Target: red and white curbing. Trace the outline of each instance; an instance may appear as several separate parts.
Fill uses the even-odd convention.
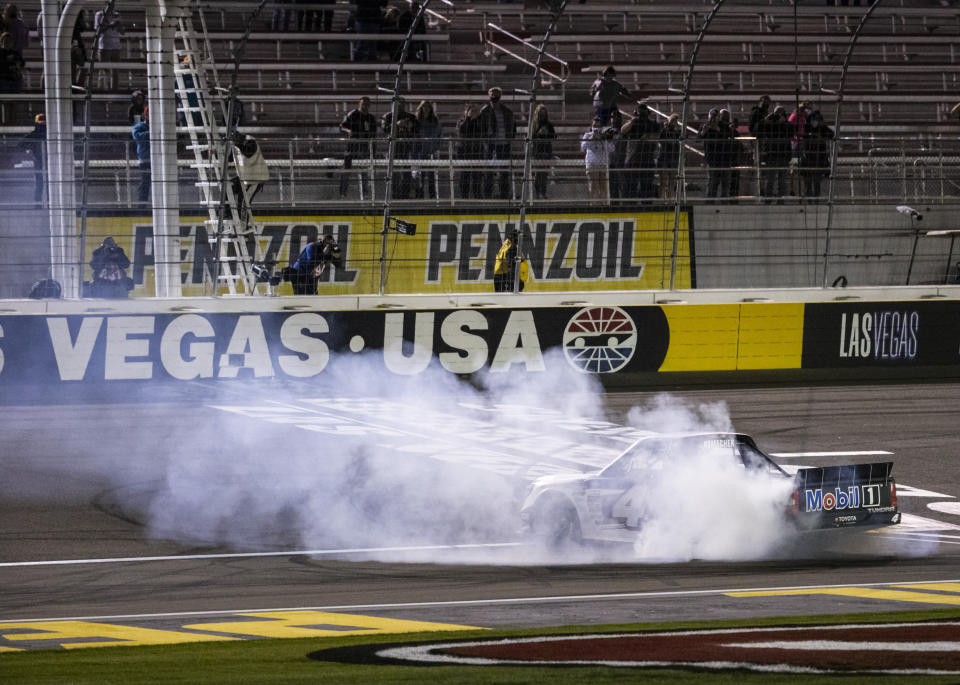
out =
[[[377,656],[386,659],[424,663],[458,665],[493,665],[602,666],[644,668],[678,668],[704,670],[747,670],[772,673],[823,674],[960,675],[960,622],[918,622],[889,624],[858,624],[635,633],[554,636],[394,647],[378,651]]]

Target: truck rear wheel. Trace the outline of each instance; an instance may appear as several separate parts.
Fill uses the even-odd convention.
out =
[[[568,545],[578,545],[581,541],[581,531],[577,514],[575,508],[567,502],[555,499],[538,506],[534,513],[532,530],[535,538],[549,549],[556,550]]]

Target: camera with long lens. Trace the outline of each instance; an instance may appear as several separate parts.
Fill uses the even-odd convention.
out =
[[[324,259],[337,259],[340,257],[341,251],[340,247],[336,241],[331,238],[326,238],[324,241],[324,245],[322,253]]]

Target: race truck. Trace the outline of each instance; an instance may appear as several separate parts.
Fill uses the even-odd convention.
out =
[[[788,493],[782,504],[782,516],[796,530],[805,530],[859,526],[884,526],[900,523],[895,482],[891,476],[892,462],[804,468],[791,476],[758,448],[753,439],[743,433],[706,433],[656,434],[640,438],[602,470],[592,473],[551,475],[537,479],[529,487],[520,511],[521,531],[553,546],[569,541],[631,541],[652,513],[644,506],[653,488],[664,487],[663,473],[682,460],[723,459],[756,475]]]

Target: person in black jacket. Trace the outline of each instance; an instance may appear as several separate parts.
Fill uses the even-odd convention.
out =
[[[456,148],[457,159],[467,162],[459,171],[458,187],[460,199],[478,198],[482,197],[482,173],[470,165],[475,165],[482,156],[483,146],[483,134],[479,114],[479,109],[474,103],[466,103],[463,117],[457,122],[458,142]]]
[[[708,115],[708,119],[702,128],[699,137],[703,143],[706,164],[708,168],[708,173],[706,197],[712,198],[729,196],[730,185],[731,151],[730,145],[732,137],[728,121],[724,122],[718,109],[711,109]]]
[[[0,35],[0,93],[17,93],[22,90],[23,76],[25,65],[24,59],[13,47],[13,38],[11,33],[5,32]]]
[[[549,115],[545,104],[538,104],[534,111],[532,128],[532,158],[535,162],[534,181],[534,193],[535,199],[545,199],[547,195],[548,179],[549,179],[548,162],[553,156],[553,141],[556,137],[555,128],[549,120]]]
[[[799,156],[800,172],[803,183],[803,194],[807,197],[818,197],[821,192],[822,179],[829,176],[831,164],[831,150],[830,145],[835,133],[823,121],[822,114],[818,111],[813,111],[807,119],[805,134],[799,144]]]
[[[412,193],[413,183],[411,160],[417,157],[419,144],[416,140],[419,136],[419,121],[414,114],[406,110],[406,103],[401,103],[398,108],[397,119],[394,134],[395,141],[394,148],[394,166],[391,179],[392,187],[392,199],[409,199]],[[388,112],[381,119],[383,137],[388,139],[391,133],[392,112]]]
[[[487,158],[494,161],[509,161],[511,157],[511,144],[516,132],[515,119],[512,110],[501,102],[502,92],[499,87],[493,87],[488,90],[489,103],[480,110],[478,117],[481,123],[482,135],[486,140]],[[485,174],[484,196],[488,198],[498,197],[502,199],[508,199],[512,197],[511,173],[508,165]],[[498,187],[498,193],[495,197],[493,189],[496,180]]]
[[[654,198],[657,194],[655,183],[656,163],[661,127],[652,117],[647,105],[641,103],[635,107],[633,119],[622,128],[621,134],[629,143],[626,161],[628,185],[625,197]]]
[[[71,63],[73,84],[82,87],[86,85],[87,65],[89,58],[83,36],[83,32],[88,30],[85,10],[80,10],[75,21],[71,41]]]
[[[358,34],[380,34],[382,28],[384,9],[387,4],[387,0],[355,0],[355,12],[353,16],[354,31]],[[378,44],[376,40],[364,40],[351,41],[351,61],[376,61],[378,57],[377,50]]]
[[[609,115],[610,129],[613,134],[614,147],[608,162],[608,170],[610,197],[616,199],[632,197],[633,193],[629,186],[636,181],[628,170],[624,169],[629,146],[629,142],[622,137],[621,130],[624,125],[622,111],[616,106]]]
[[[757,104],[752,108],[748,125],[750,134],[756,137],[759,135],[759,129],[762,123],[768,116],[771,103],[771,98],[767,95],[762,95]]]
[[[776,197],[781,198],[789,193],[788,169],[792,154],[791,140],[794,134],[794,127],[787,121],[786,110],[781,106],[777,106],[771,114],[762,121],[758,127],[757,133],[761,167],[762,195],[766,197]]]
[[[431,102],[425,100],[420,102],[416,110],[418,137],[416,157],[423,160],[434,160],[444,147],[443,134],[443,127],[435,112]],[[434,198],[439,196],[439,190],[437,173],[434,167],[428,167],[414,169],[414,195],[418,198],[425,197]]]
[[[377,120],[370,112],[371,99],[364,95],[358,102],[358,106],[347,114],[340,125],[340,131],[349,138],[344,157],[344,170],[340,177],[339,190],[340,199],[346,197],[349,184],[349,174],[354,160],[371,158],[374,154],[370,140],[375,137],[377,130]],[[364,192],[369,183],[366,173],[360,173],[361,197],[365,197]]]
[[[98,248],[94,250],[90,264],[93,271],[93,280],[91,286],[87,291],[88,296],[95,297],[117,299],[126,299],[133,286],[133,281],[126,274],[126,270],[130,265],[130,261],[121,247],[117,245],[113,237],[107,236]]]

